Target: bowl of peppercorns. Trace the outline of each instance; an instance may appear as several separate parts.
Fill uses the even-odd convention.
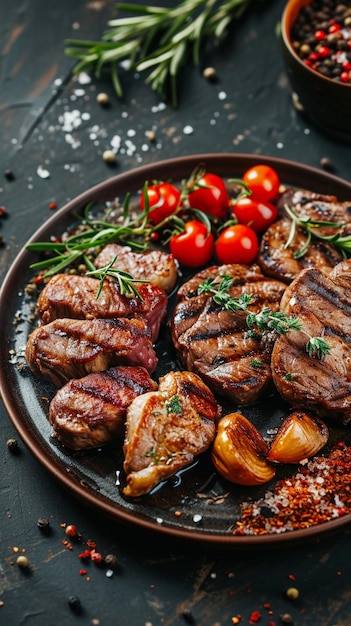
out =
[[[284,61],[293,96],[293,103],[296,109],[307,116],[309,120],[321,129],[336,138],[345,141],[351,141],[351,0],[290,0],[284,10],[281,22],[281,39]]]

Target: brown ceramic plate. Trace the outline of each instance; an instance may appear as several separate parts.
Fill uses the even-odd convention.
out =
[[[119,477],[123,483],[121,443],[88,453],[71,453],[61,447],[52,439],[47,417],[49,401],[56,391],[51,385],[35,378],[24,363],[23,354],[27,336],[33,327],[31,302],[23,290],[33,275],[28,266],[38,259],[36,255],[25,248],[19,254],[4,281],[0,296],[1,340],[1,394],[11,420],[26,444],[47,470],[72,492],[91,506],[120,520],[179,537],[239,545],[271,543],[314,536],[351,523],[351,513],[330,521],[303,529],[263,535],[236,536],[232,533],[241,514],[240,505],[250,498],[257,499],[274,486],[274,482],[262,487],[244,488],[226,483],[215,474],[209,456],[203,455],[189,468],[162,485],[151,494],[137,501],[126,500],[120,492]],[[147,165],[105,181],[77,197],[56,213],[34,234],[30,241],[47,241],[53,235],[58,236],[75,223],[75,217],[89,202],[96,201],[102,208],[105,202],[124,197],[126,193],[140,190],[146,180],[169,179],[176,181],[187,178],[195,166],[203,162],[208,170],[228,178],[240,178],[247,168],[260,162],[272,165],[277,171],[285,184],[336,195],[341,200],[351,199],[351,183],[311,167],[265,156],[228,154],[210,154],[189,156]],[[274,396],[245,412],[264,433],[277,426],[286,412],[286,408],[278,398]],[[159,365],[156,376],[161,375],[175,365],[175,356],[168,336],[164,333],[157,345]],[[334,427],[330,443],[340,438],[351,445],[351,431]],[[290,466],[281,466],[276,479],[291,476],[297,469]],[[236,407],[224,406],[226,413]]]

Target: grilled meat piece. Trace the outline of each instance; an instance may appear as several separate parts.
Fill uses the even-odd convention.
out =
[[[130,405],[127,411],[126,430],[124,445],[124,468],[127,478],[127,484],[123,491],[126,496],[139,496],[149,493],[155,486],[192,462],[196,456],[205,451],[215,438],[216,421],[220,414],[220,409],[212,393],[198,376],[190,372],[171,371],[160,379],[158,391],[150,392],[136,398]]]
[[[280,300],[286,287],[285,283],[264,277],[257,265],[250,266],[234,265],[213,266],[200,272],[181,287],[178,294],[181,299],[175,308],[171,322],[172,339],[180,359],[185,368],[198,374],[217,393],[228,396],[239,405],[253,404],[261,394],[269,388],[272,382],[270,363],[273,337],[268,334],[261,337],[246,337],[248,329],[246,321],[248,311],[239,310],[234,312],[223,309],[221,305],[217,304],[210,293],[197,294],[198,286],[207,279],[213,279],[219,284],[223,275],[231,276],[233,281],[228,293],[234,298],[239,298],[243,293],[252,294],[252,300],[249,306],[249,311],[257,313],[267,306],[274,311],[278,311]]]
[[[351,305],[349,295],[351,287],[351,260],[339,264],[328,276],[316,269],[304,269],[287,289],[282,299],[281,308],[290,315],[296,315],[303,324],[302,331],[292,330],[285,335],[280,335],[275,342],[272,354],[272,367],[274,383],[282,397],[293,406],[311,410],[321,417],[328,417],[347,425],[351,419]],[[309,337],[322,337],[330,347],[330,352],[320,359],[316,356],[309,356],[306,350],[306,345]]]
[[[96,267],[103,267],[112,262],[117,255],[116,261],[113,267],[127,272],[137,279],[147,280],[151,283],[163,289],[166,293],[170,293],[176,284],[178,276],[177,267],[173,255],[160,250],[152,250],[142,253],[133,252],[128,246],[123,246],[113,243],[105,246],[95,260]]]
[[[94,319],[90,320],[74,320],[66,318],[60,318],[48,324],[37,328],[29,336],[26,347],[26,359],[31,370],[37,375],[41,375],[49,379],[58,386],[63,384],[72,378],[80,378],[89,373],[103,371],[114,365],[120,364],[139,365],[145,367],[151,374],[157,365],[157,358],[152,346],[150,332],[143,321],[138,319],[117,318],[113,320]]]
[[[318,233],[325,235],[332,235],[339,232],[345,235],[351,233],[351,202],[339,202],[335,196],[323,195],[307,191],[298,191],[288,190],[279,198],[278,207],[282,218],[270,226],[263,235],[257,260],[264,274],[290,283],[303,268],[316,268],[328,274],[342,259],[342,256],[334,246],[327,242],[312,238],[307,250],[303,256],[297,259],[293,256],[303,248],[307,240],[307,233],[301,226],[297,226],[294,238],[288,248],[285,247],[289,238],[292,222],[283,209],[286,204],[300,217],[306,219],[311,219],[319,221],[342,222],[343,226],[337,228],[328,226],[318,227]]]
[[[158,336],[160,328],[166,316],[167,304],[167,296],[163,289],[149,283],[141,283],[137,285],[140,297],[131,297],[120,294],[117,283],[106,279],[98,299],[97,295],[100,283],[98,279],[86,276],[63,274],[57,274],[52,277],[39,296],[37,308],[37,313],[42,324],[47,324],[58,318],[89,319],[98,318],[108,319],[117,318],[139,318],[145,321],[152,333],[152,338],[154,342]]]
[[[134,366],[118,366],[103,372],[93,373],[79,379],[72,379],[59,389],[50,404],[49,413],[49,419],[52,426],[54,436],[64,445],[74,450],[83,450],[103,446],[115,438],[123,436],[126,413],[129,404],[138,396],[147,392],[157,389],[157,384],[153,381],[145,368]]]

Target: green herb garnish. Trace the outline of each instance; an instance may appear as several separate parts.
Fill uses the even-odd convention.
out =
[[[303,329],[301,320],[297,317],[293,315],[289,316],[285,313],[280,311],[274,312],[270,307],[266,307],[258,313],[248,312],[246,319],[248,330],[245,337],[259,337],[268,332],[273,331],[278,334],[287,334],[291,329],[299,330],[308,336],[309,338],[306,344],[306,350],[309,356],[321,359],[330,352],[331,346],[321,337],[311,337]],[[228,292],[233,283],[232,277],[225,275],[220,275],[220,282],[216,282],[216,279],[206,279],[198,288],[198,294],[207,292],[211,294],[214,301],[225,309],[233,311],[241,310],[247,311],[252,299],[252,295],[246,293],[242,293],[239,298],[232,297]]]
[[[117,259],[117,254],[107,265],[101,268],[93,268],[85,274],[92,277],[98,278],[100,282],[99,288],[96,295],[96,299],[98,299],[100,295],[107,276],[111,277],[118,283],[120,294],[143,299],[135,285],[135,283],[146,283],[150,281],[142,279],[136,279],[129,273],[113,267]]]
[[[217,44],[223,39],[231,22],[240,17],[251,0],[181,0],[171,8],[120,3],[116,5],[117,10],[129,12],[131,16],[117,18],[108,22],[109,29],[104,33],[101,41],[84,41],[72,39],[66,40],[66,54],[78,60],[78,64],[74,68],[74,73],[94,71],[98,79],[105,68],[109,71],[116,94],[121,97],[123,93],[119,73],[119,64],[127,62],[131,71],[149,72],[145,81],[162,97],[166,99],[170,90],[172,106],[177,106],[177,77],[182,66],[191,58],[194,65],[198,66],[200,62],[200,52],[204,50],[206,43]]]
[[[168,413],[182,414],[183,411],[180,403],[179,394],[175,394],[165,405]]]
[[[329,235],[323,235],[320,231],[321,228],[326,228],[340,229],[345,225],[344,222],[337,222],[318,220],[297,215],[289,206],[285,205],[285,210],[291,220],[291,225],[289,235],[284,247],[287,248],[293,243],[296,233],[297,226],[303,228],[307,235],[306,240],[302,248],[294,253],[294,258],[299,259],[306,253],[313,239],[316,239],[330,244],[339,250],[345,259],[351,254],[351,235],[344,236],[339,232]]]

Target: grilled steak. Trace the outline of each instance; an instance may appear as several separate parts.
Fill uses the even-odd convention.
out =
[[[47,324],[58,318],[89,319],[98,318],[108,319],[117,318],[141,318],[151,330],[153,342],[158,336],[160,328],[166,316],[167,302],[167,296],[163,289],[149,283],[141,283],[137,285],[140,298],[120,294],[117,283],[108,280],[104,282],[102,290],[98,298],[97,297],[100,281],[92,277],[66,274],[58,274],[52,277],[41,293],[38,299],[37,312],[42,324]]]
[[[351,287],[351,260],[339,264],[328,276],[316,269],[304,269],[287,289],[282,299],[281,308],[290,315],[297,315],[303,324],[302,331],[292,330],[276,339],[272,355],[272,368],[274,382],[282,397],[294,407],[302,407],[313,410],[317,415],[329,417],[346,425],[351,419],[351,305],[349,296]],[[305,348],[309,337],[322,337],[330,347],[330,352],[319,359],[317,356],[309,356]]]
[[[178,278],[177,267],[174,260],[173,255],[159,250],[152,250],[142,253],[133,252],[129,247],[113,243],[106,245],[95,260],[96,267],[103,267],[112,262],[117,255],[116,261],[113,267],[127,272],[137,279],[147,280],[151,283],[163,289],[166,293],[170,293],[175,286]]]
[[[92,373],[82,378],[71,380],[58,390],[50,404],[49,419],[53,429],[54,436],[64,445],[74,450],[82,450],[102,446],[108,443],[116,437],[123,436],[127,408],[134,398],[149,391],[157,390],[157,385],[150,377],[146,369],[136,366],[120,366],[109,369],[105,372]]]
[[[124,469],[127,476],[127,483],[123,493],[128,496],[138,496],[148,493],[158,484],[192,462],[195,456],[205,451],[215,438],[216,420],[219,416],[219,408],[213,395],[199,377],[190,372],[170,372],[160,379],[158,391],[150,392],[140,396],[131,403],[127,411],[126,430],[124,445]]]
[[[35,374],[44,376],[59,386],[72,378],[80,378],[89,373],[103,371],[114,365],[120,364],[139,365],[144,367],[151,373],[155,370],[157,358],[152,346],[150,332],[142,320],[136,319],[117,318],[113,320],[94,319],[90,320],[74,320],[66,318],[60,318],[46,325],[36,328],[29,336],[26,347],[26,358],[29,366]]]
[[[339,202],[335,196],[328,196],[306,191],[298,191],[288,190],[279,199],[278,208],[281,214],[282,218],[270,226],[263,235],[257,260],[264,274],[290,283],[303,268],[316,268],[326,273],[330,272],[332,268],[342,260],[342,256],[337,249],[327,242],[316,239],[312,239],[305,254],[297,259],[293,256],[303,248],[307,240],[307,232],[300,226],[296,227],[295,236],[289,247],[285,247],[289,238],[292,222],[283,209],[285,205],[289,206],[300,218],[321,221],[342,222],[343,226],[337,228],[328,226],[318,227],[318,233],[325,235],[331,235],[337,233],[348,234],[351,229],[351,202]]]
[[[275,311],[279,309],[280,300],[286,287],[285,283],[264,277],[257,265],[250,266],[232,265],[214,266],[202,271],[180,288],[178,294],[181,299],[175,308],[171,323],[172,338],[180,359],[185,368],[200,375],[206,383],[216,392],[228,396],[237,404],[244,405],[255,402],[263,392],[270,387],[272,380],[270,365],[272,339],[270,335],[262,337],[247,337],[247,311],[238,310],[234,312],[223,309],[221,305],[217,304],[210,293],[197,294],[199,285],[207,279],[213,279],[219,284],[223,275],[230,276],[232,280],[232,285],[227,292],[234,298],[238,298],[244,293],[253,295],[249,310],[258,313],[266,306]]]

